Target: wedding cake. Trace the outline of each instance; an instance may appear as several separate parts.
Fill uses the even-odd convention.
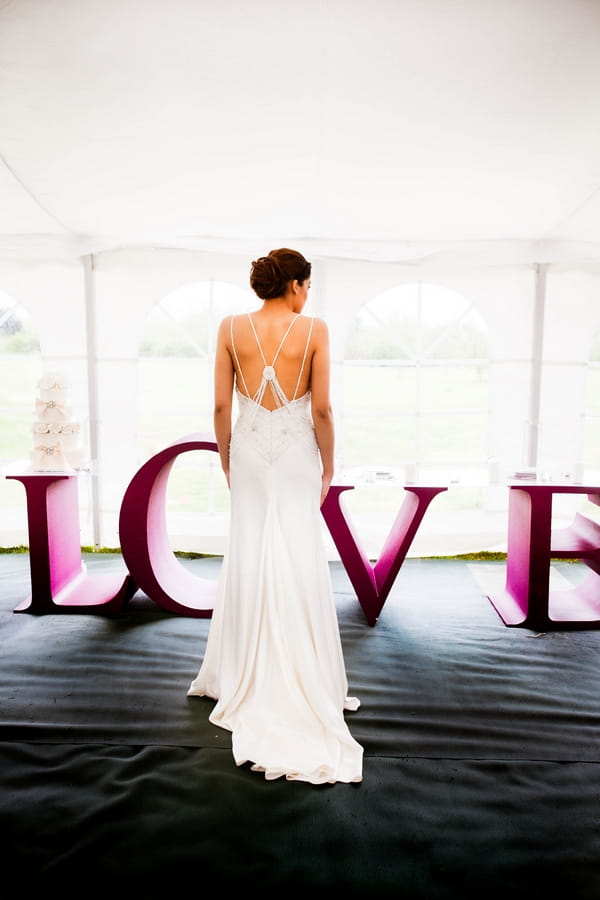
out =
[[[33,425],[34,445],[30,455],[33,472],[72,472],[85,466],[85,456],[81,443],[80,424],[73,416],[70,400],[70,383],[68,377],[58,372],[49,372],[42,376],[37,385],[38,391],[35,407],[35,417]]]

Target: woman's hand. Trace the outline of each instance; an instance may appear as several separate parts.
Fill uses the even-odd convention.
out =
[[[332,479],[332,475],[323,474],[322,477],[321,493],[320,498],[320,506],[322,506],[325,500],[329,490],[331,483]]]

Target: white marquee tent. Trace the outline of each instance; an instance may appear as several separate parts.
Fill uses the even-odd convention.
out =
[[[28,313],[39,337],[38,369],[68,371],[89,439],[91,470],[82,480],[82,542],[114,546],[120,497],[140,463],[140,403],[152,389],[140,374],[140,345],[148,318],[157,305],[183,289],[236,287],[246,303],[249,259],[276,246],[295,246],[313,261],[312,311],[330,322],[336,376],[334,403],[341,417],[353,400],[343,365],[350,326],[373,299],[410,285],[444,288],[476,312],[487,334],[485,440],[470,471],[486,468],[487,483],[474,524],[448,527],[444,514],[461,503],[440,497],[439,535],[432,509],[428,550],[485,549],[499,541],[507,475],[518,466],[540,466],[552,476],[597,478],[600,407],[597,347],[600,314],[600,1],[591,0],[255,0],[0,0],[0,295]],[[22,381],[13,357],[3,362],[2,429],[33,406],[35,379]],[[2,479],[0,545],[28,542],[23,499],[19,484]],[[218,516],[192,513],[173,541],[203,551],[218,546]],[[353,460],[355,468],[424,463],[427,447],[406,458],[382,460],[374,453]],[[4,467],[23,465],[29,438],[24,431],[20,445],[2,451]],[[196,402],[198,359],[186,362],[190,407]],[[210,430],[210,398],[203,398],[192,430]],[[467,485],[438,455],[438,471],[428,475]],[[168,418],[170,401],[163,393],[146,415]],[[385,413],[388,432],[404,429],[404,419]],[[173,511],[174,532],[186,517]],[[451,543],[463,527],[464,545]],[[168,441],[180,436],[175,421]],[[461,429],[457,413],[448,428]]]

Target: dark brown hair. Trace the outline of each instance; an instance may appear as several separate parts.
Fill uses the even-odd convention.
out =
[[[289,282],[296,280],[301,284],[311,275],[311,264],[299,252],[285,248],[270,251],[267,256],[258,258],[252,262],[250,278],[250,285],[259,298],[266,300],[275,298],[283,295]]]

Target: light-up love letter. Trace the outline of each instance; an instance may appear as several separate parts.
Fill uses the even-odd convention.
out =
[[[344,491],[353,489],[353,486],[332,486],[322,508],[322,512],[341,558],[369,624],[375,624],[431,500],[439,493],[445,491],[447,487],[405,486],[407,493],[384,545],[381,555],[375,564],[371,563],[362,549],[346,514],[340,504],[340,497]]]
[[[166,495],[169,474],[176,458],[183,453],[195,450],[207,450],[217,452],[217,443],[208,436],[192,434],[161,451],[144,464],[135,475],[125,493],[120,510],[119,527],[121,550],[126,564],[138,587],[160,606],[172,612],[199,617],[210,617],[216,596],[216,582],[194,576],[179,563],[169,544],[166,516]]]
[[[590,502],[600,506],[600,487],[594,486],[543,483],[539,484],[511,484],[509,491],[509,512],[506,581],[505,590],[488,597],[507,626],[521,626],[543,630],[567,626],[600,628],[600,525],[595,521],[578,513],[567,528],[555,529],[552,522],[553,496],[563,494],[587,494]],[[552,558],[579,559],[591,570],[579,585],[570,589],[550,590],[550,567]]]
[[[119,612],[127,601],[135,594],[137,587],[128,572],[96,575],[87,575],[81,556],[81,546],[77,484],[76,476],[50,473],[7,476],[23,483],[26,493],[28,519],[31,596],[16,608],[14,612],[27,612],[32,614],[98,612],[111,615]]]

